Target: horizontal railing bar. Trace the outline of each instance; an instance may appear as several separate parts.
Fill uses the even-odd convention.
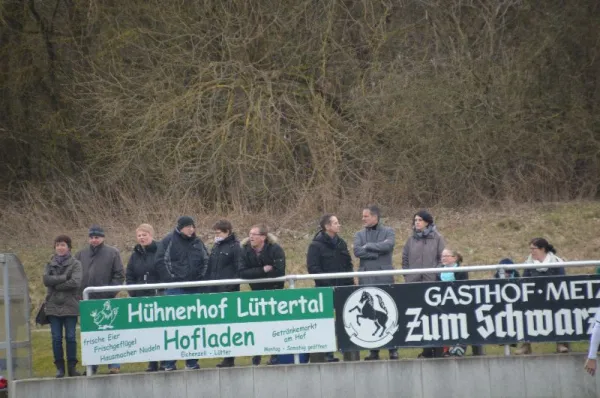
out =
[[[182,288],[188,288],[208,286],[218,286],[234,284],[286,282],[287,281],[333,279],[356,277],[383,276],[405,275],[429,273],[494,271],[520,269],[553,268],[562,267],[569,268],[573,267],[596,266],[600,265],[600,260],[587,260],[583,261],[572,261],[552,263],[524,264],[507,264],[485,265],[464,266],[449,268],[441,267],[417,269],[401,269],[370,271],[359,271],[339,273],[305,274],[288,275],[275,278],[247,279],[227,279],[203,281],[139,284],[86,287],[83,293],[84,300],[89,299],[89,293],[102,292],[112,292],[157,289]]]

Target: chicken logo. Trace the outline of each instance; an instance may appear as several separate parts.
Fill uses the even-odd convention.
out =
[[[113,329],[114,327],[112,326],[117,316],[119,308],[112,308],[110,301],[105,301],[104,305],[102,310],[98,311],[95,310],[90,313],[90,315],[93,319],[94,323],[97,325],[99,330]]]

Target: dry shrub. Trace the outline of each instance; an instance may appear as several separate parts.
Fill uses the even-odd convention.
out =
[[[7,111],[0,118],[0,167],[5,197],[53,214],[62,194],[68,195],[67,214],[82,224],[89,219],[87,202],[108,203],[102,212],[141,218],[155,211],[170,217],[189,208],[197,211],[279,213],[317,212],[375,201],[395,206],[463,206],[502,201],[549,201],[597,197],[600,180],[599,44],[600,6],[597,2],[551,0],[535,6],[520,0],[419,0],[392,2],[381,0],[343,1],[337,2],[244,0],[191,2],[167,1],[32,1],[24,8],[7,1],[0,6],[3,23],[0,62],[6,72],[0,79],[1,103]]]

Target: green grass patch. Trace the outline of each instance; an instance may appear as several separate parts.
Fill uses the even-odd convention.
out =
[[[33,377],[52,377],[55,373],[55,368],[53,363],[51,339],[49,329],[41,329],[32,333],[32,344],[34,348]],[[534,354],[550,354],[556,352],[556,345],[549,343],[533,343],[532,348]],[[128,363],[121,365],[121,372],[131,373],[138,372],[144,372],[148,363]],[[398,350],[401,359],[416,359],[422,349],[418,348],[407,348]],[[504,355],[504,347],[496,345],[485,345],[485,355],[491,355],[500,356]],[[201,368],[213,368],[222,360],[219,358],[201,359],[199,362]],[[572,352],[587,352],[588,346],[587,342],[570,343]],[[251,366],[251,357],[236,357],[236,366]],[[388,350],[380,350],[380,357],[383,359],[389,359]],[[101,366],[98,371],[98,374],[108,374],[108,370],[107,366]],[[183,360],[177,362],[178,369],[184,369],[185,365]],[[361,351],[361,359],[367,356],[370,351]],[[78,334],[78,357],[80,352],[80,339]],[[468,346],[466,356],[471,355],[471,348]],[[264,356],[262,364],[265,364],[269,356]],[[341,353],[335,353],[341,360],[343,357]],[[514,355],[515,348],[511,348],[511,355]],[[80,363],[78,366],[83,369]]]

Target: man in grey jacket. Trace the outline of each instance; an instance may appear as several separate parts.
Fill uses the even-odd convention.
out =
[[[120,285],[124,283],[124,270],[120,254],[117,248],[110,246],[104,244],[105,236],[104,230],[98,225],[92,225],[89,230],[88,234],[89,238],[89,246],[76,254],[75,258],[81,262],[82,268],[82,274],[81,291],[90,286],[97,286]],[[99,292],[90,294],[90,299],[110,299],[115,297],[118,292]],[[108,364],[110,374],[117,374],[120,370],[120,364]],[[94,364],[92,372],[96,373],[98,366]]]
[[[360,261],[359,271],[393,270],[392,259],[393,251],[395,243],[395,233],[393,229],[380,224],[380,209],[376,206],[372,205],[363,209],[362,218],[364,228],[355,234],[353,249],[354,254]],[[381,284],[394,284],[394,276],[389,276],[368,276],[359,278],[359,284],[367,286]],[[370,355],[365,358],[365,360],[379,360],[379,350],[371,350]],[[390,359],[398,359],[398,353],[396,349],[389,349]]]

